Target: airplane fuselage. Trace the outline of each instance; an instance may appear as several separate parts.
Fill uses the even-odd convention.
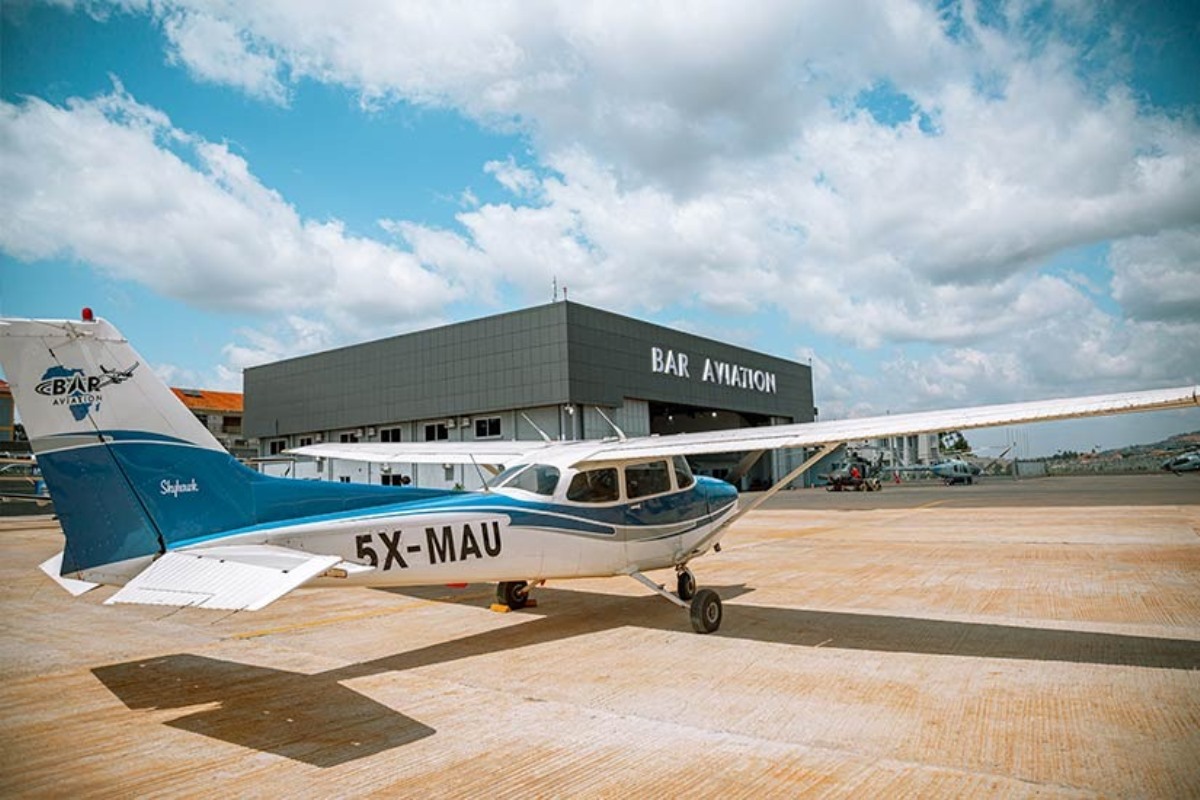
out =
[[[307,552],[336,555],[349,564],[373,567],[360,572],[337,570],[316,580],[315,584],[389,586],[599,577],[675,566],[712,547],[723,533],[722,523],[736,511],[736,494],[727,483],[699,477],[693,487],[632,503],[625,502],[599,507],[532,500],[501,491],[464,493],[440,499],[319,517],[297,523],[230,532],[220,536],[220,545],[269,544]],[[172,549],[181,551],[214,544],[207,538],[192,542],[179,542]]]

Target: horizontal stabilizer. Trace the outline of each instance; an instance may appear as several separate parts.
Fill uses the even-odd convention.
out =
[[[73,596],[79,596],[101,585],[93,582],[63,577],[61,573],[63,553],[61,552],[39,565],[40,569]]]
[[[105,604],[128,603],[234,610],[258,610],[342,561],[338,556],[317,555],[270,545],[230,545],[170,552],[159,558],[109,599]]]

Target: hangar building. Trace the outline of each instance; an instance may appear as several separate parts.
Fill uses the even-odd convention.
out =
[[[573,302],[564,301],[262,365],[245,371],[244,434],[259,439],[261,455],[270,456],[291,447],[323,442],[388,442],[491,439],[576,439],[609,437],[615,434],[605,415],[628,436],[672,433],[812,421],[814,415],[811,367]],[[336,461],[306,467],[323,479],[390,484],[408,479],[419,486],[480,486],[481,478],[471,465],[375,465]],[[764,486],[799,463],[800,454],[774,452],[750,466],[737,454],[693,458],[697,471],[729,479],[746,489]]]

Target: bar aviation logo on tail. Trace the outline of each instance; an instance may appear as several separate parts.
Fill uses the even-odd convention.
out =
[[[122,383],[130,378],[141,362],[135,362],[125,370],[107,368],[101,365],[102,376],[88,375],[80,368],[66,368],[58,364],[46,370],[35,389],[37,394],[53,398],[52,405],[64,405],[68,407],[76,421],[82,421],[90,411],[97,410],[102,399],[102,388],[109,385]]]

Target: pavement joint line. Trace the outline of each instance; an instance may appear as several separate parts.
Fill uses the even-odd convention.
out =
[[[397,614],[442,603],[459,603],[469,600],[481,599],[482,595],[477,596],[448,597],[428,599],[418,599],[413,602],[401,606],[351,614],[346,614],[303,622],[237,633],[224,637],[227,640],[243,640],[313,629],[330,625]]]

